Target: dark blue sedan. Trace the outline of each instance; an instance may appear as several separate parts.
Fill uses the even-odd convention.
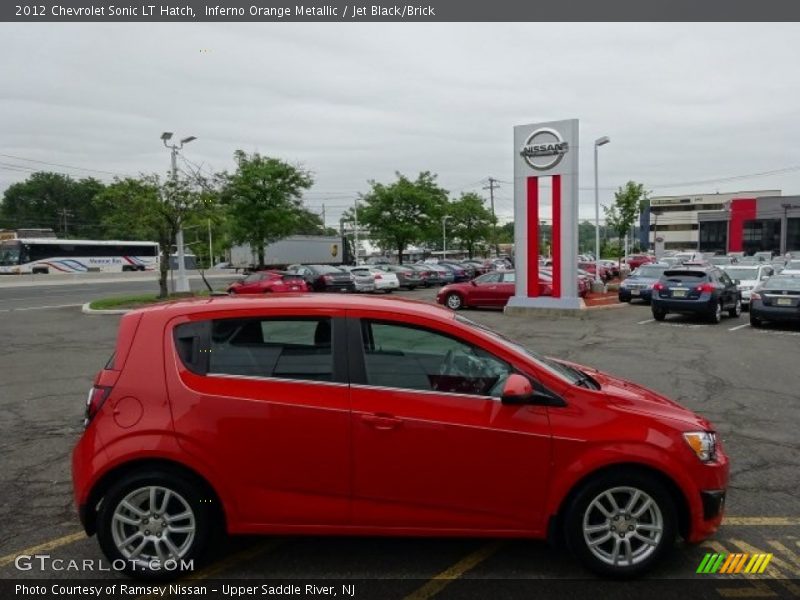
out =
[[[634,299],[639,299],[644,300],[647,304],[651,301],[653,285],[658,281],[668,267],[666,264],[645,264],[636,269],[630,276],[620,283],[618,293],[619,300],[622,302],[629,302]]]

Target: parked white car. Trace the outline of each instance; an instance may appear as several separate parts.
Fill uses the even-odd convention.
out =
[[[783,270],[781,271],[781,275],[800,276],[800,260],[794,259],[788,261],[785,266]]]
[[[774,268],[769,264],[735,264],[733,265],[724,265],[720,266],[728,275],[732,279],[738,281],[737,286],[741,294],[741,301],[743,306],[747,307],[750,303],[750,298],[753,290],[758,284],[767,279],[774,274]]]
[[[374,276],[375,282],[375,291],[389,293],[400,288],[400,283],[396,273],[380,269],[372,266],[366,267],[357,267],[360,269],[366,269]]]
[[[339,269],[350,273],[353,278],[355,286],[355,291],[365,293],[376,291],[375,278],[374,274],[370,272],[369,267],[363,266],[343,266]]]

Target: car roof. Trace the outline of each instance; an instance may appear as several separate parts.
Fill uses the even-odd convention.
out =
[[[232,297],[227,295],[195,298],[161,303],[137,309],[128,313],[156,313],[167,318],[183,315],[194,315],[206,312],[246,310],[265,308],[314,310],[331,308],[342,310],[366,311],[373,310],[406,314],[423,317],[432,317],[444,321],[452,321],[454,314],[452,310],[423,301],[401,298],[392,298],[357,295],[304,294],[303,293],[274,295],[268,298],[239,296]]]

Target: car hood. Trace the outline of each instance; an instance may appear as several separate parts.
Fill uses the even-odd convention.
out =
[[[673,400],[654,391],[639,385],[603,372],[593,368],[565,361],[560,361],[588,374],[600,384],[602,393],[606,396],[607,401],[620,409],[639,414],[645,414],[674,421],[680,422],[680,427],[686,431],[693,430],[713,430],[713,426],[709,421]]]

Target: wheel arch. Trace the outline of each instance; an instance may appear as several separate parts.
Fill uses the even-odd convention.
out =
[[[582,489],[597,478],[611,474],[636,472],[646,474],[654,477],[662,483],[672,499],[676,510],[678,520],[677,531],[685,540],[688,536],[691,524],[691,515],[689,503],[683,491],[675,480],[663,471],[645,464],[633,462],[622,462],[603,466],[584,475],[571,486],[559,503],[556,512],[550,516],[548,524],[548,540],[556,545],[562,545],[565,541],[565,516],[568,508]]]
[[[183,476],[191,480],[205,490],[209,497],[216,517],[220,519],[219,523],[223,531],[227,529],[227,516],[220,496],[207,479],[194,469],[174,460],[165,458],[142,458],[120,464],[106,472],[93,486],[87,498],[86,504],[81,508],[83,525],[87,535],[93,535],[97,528],[97,521],[98,505],[114,482],[125,476],[144,470],[157,470]]]

